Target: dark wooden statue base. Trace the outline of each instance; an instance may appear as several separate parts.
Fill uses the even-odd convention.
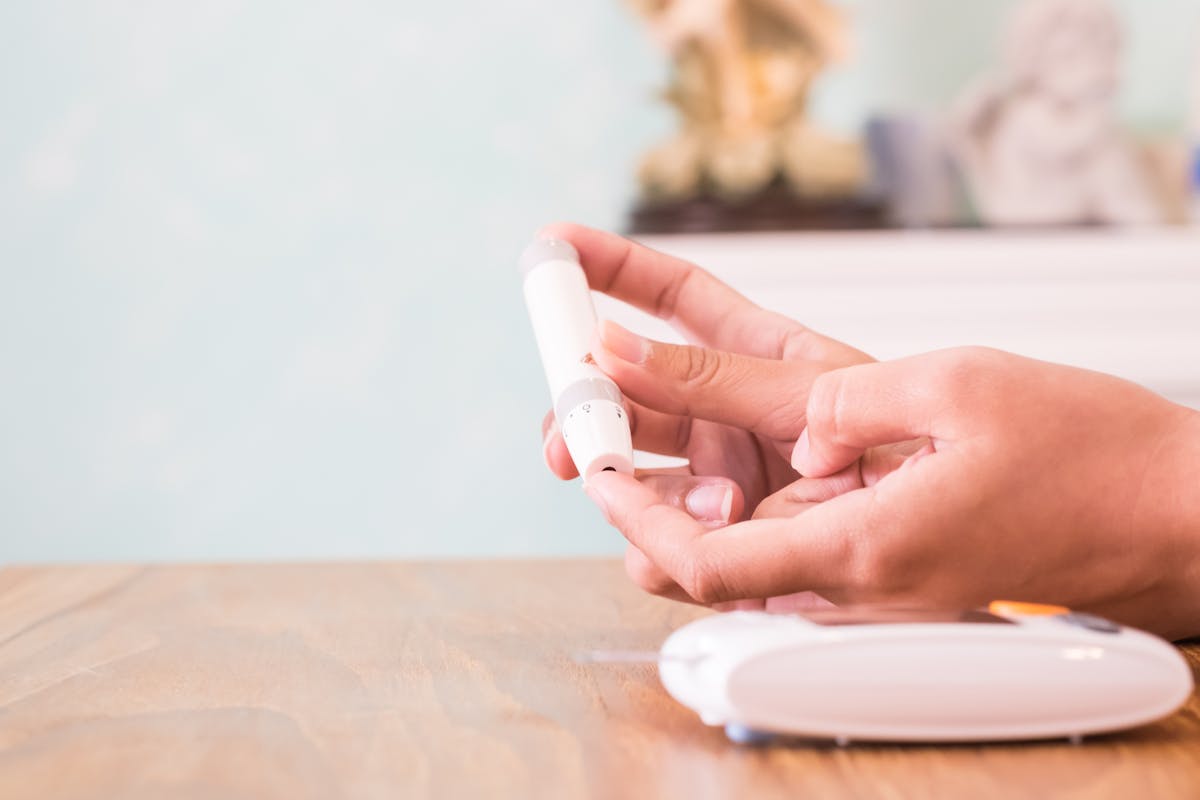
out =
[[[779,181],[755,195],[735,201],[709,194],[683,200],[641,200],[630,213],[629,234],[646,234],[812,230],[839,230],[888,228],[884,206],[878,201],[856,197],[834,198],[808,198],[797,196]]]

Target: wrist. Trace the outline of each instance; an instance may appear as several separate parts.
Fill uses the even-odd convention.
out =
[[[1167,544],[1166,558],[1160,566],[1164,592],[1156,594],[1161,605],[1155,610],[1161,619],[1160,632],[1172,639],[1200,636],[1200,411],[1173,405],[1175,417],[1161,445],[1160,455],[1154,468],[1147,474],[1142,506],[1144,512],[1138,522],[1135,533],[1140,537],[1156,537]]]

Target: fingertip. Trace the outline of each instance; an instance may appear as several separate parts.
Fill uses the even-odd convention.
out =
[[[603,491],[611,491],[631,484],[635,486],[641,486],[640,481],[634,476],[612,470],[603,470],[591,476],[588,480],[589,484],[594,484],[602,488]]]
[[[808,427],[805,427],[801,432],[793,449],[790,461],[792,468],[802,475],[809,474],[808,470],[810,466],[811,452],[811,446]]]
[[[584,227],[576,223],[565,221],[556,221],[540,227],[535,234],[535,239],[561,239],[570,241],[573,235],[579,231]]]
[[[584,480],[582,487],[583,491],[597,506],[611,525],[617,526],[623,508],[629,504],[631,490],[636,491],[642,488],[640,483],[634,477],[613,471],[601,471]]]
[[[563,480],[571,480],[579,475],[561,434],[556,432],[546,438],[544,443],[543,454],[544,460],[549,469],[559,478]]]
[[[633,364],[640,365],[645,364],[649,356],[651,347],[650,341],[636,334],[611,320],[602,320],[597,328],[597,337],[603,349],[622,361]]]
[[[802,476],[809,478],[828,478],[854,462],[861,454],[861,450],[835,447],[831,448],[829,444],[814,446],[810,433],[810,428],[806,427],[801,433],[793,449],[790,463],[793,469]]]
[[[616,506],[624,507],[631,503],[650,502],[638,497],[644,488],[640,481],[633,476],[613,471],[603,471],[586,478],[583,489],[608,515],[608,510]]]

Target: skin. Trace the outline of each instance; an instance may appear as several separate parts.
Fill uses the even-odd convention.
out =
[[[608,322],[599,329],[592,356],[626,393],[637,448],[691,459],[683,472],[597,475],[585,490],[629,542],[626,567],[635,582],[655,594],[720,607],[791,607],[825,603],[895,603],[908,606],[971,607],[999,598],[1059,604],[1089,611],[1172,638],[1200,635],[1200,414],[1119,378],[982,348],[957,348],[884,363],[753,304],[700,269],[615,236],[574,225],[553,225],[542,232],[575,244],[592,287],[660,316],[694,344],[679,346],[645,340]],[[544,427],[544,453],[550,469],[563,480],[577,476],[551,416]]]

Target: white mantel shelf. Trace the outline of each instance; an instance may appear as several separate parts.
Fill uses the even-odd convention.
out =
[[[885,359],[957,345],[987,345],[1051,361],[1078,365],[1126,377],[1180,402],[1200,408],[1200,230],[1030,232],[960,231],[682,235],[643,237],[645,244],[698,263],[757,302]],[[602,297],[599,310],[648,335],[677,340],[663,324]]]

